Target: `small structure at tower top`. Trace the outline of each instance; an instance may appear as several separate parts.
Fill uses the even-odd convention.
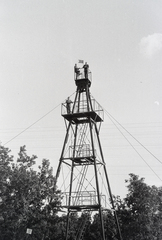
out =
[[[91,79],[92,77],[91,72],[89,68],[89,66],[86,61],[85,63],[82,67],[78,67],[77,64],[75,64],[74,69],[74,76],[75,82],[77,86],[80,90],[81,91],[85,91],[85,87],[87,86],[90,87],[91,85]]]

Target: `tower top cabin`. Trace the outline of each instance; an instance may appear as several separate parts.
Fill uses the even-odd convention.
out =
[[[88,89],[91,85],[91,74],[88,63],[86,62],[84,62],[86,63],[81,66],[77,66],[77,64],[75,64],[74,69],[74,78],[77,88],[81,91],[85,91],[88,86]]]

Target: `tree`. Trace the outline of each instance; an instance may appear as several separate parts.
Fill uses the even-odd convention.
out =
[[[13,156],[11,156],[9,155],[10,151],[8,148],[5,148],[0,145],[0,200],[1,198],[0,207],[0,217],[1,223],[0,221],[1,230],[5,224],[5,215],[7,214],[7,210],[5,204],[5,203],[7,196],[7,190],[11,172],[11,164],[13,161]],[[3,231],[1,231],[1,235],[0,233],[2,239],[6,239],[4,238],[3,237]],[[6,232],[10,232],[10,230],[8,229],[6,229]]]
[[[32,239],[50,239],[51,232],[53,232],[53,228],[56,218],[56,214],[59,209],[60,205],[60,200],[61,196],[59,191],[56,188],[54,183],[55,179],[52,173],[52,169],[50,166],[49,161],[44,159],[42,162],[42,166],[39,167],[39,172],[34,171],[33,167],[35,163],[36,156],[29,157],[26,152],[25,145],[20,150],[18,157],[15,163],[13,161],[13,157],[9,155],[10,151],[6,148],[2,147],[0,149],[0,161],[1,167],[0,172],[1,200],[1,210],[0,212],[1,216],[0,235],[3,240],[14,240],[25,239],[26,231],[27,228],[31,228],[33,231],[32,235]]]
[[[160,198],[161,194],[161,189],[154,186],[149,186],[144,182],[144,178],[140,178],[134,174],[130,174],[130,179],[126,180],[128,191],[127,197],[122,200],[118,197],[115,199],[117,211],[122,231],[123,239],[136,240],[136,239],[141,240],[161,240],[160,226],[161,210],[160,208],[161,204]]]
[[[106,239],[111,240],[116,240],[115,236],[117,235],[117,229],[114,216],[111,210],[109,209],[105,209],[107,210],[103,210],[103,224],[104,222],[105,235]],[[101,226],[99,214],[98,213],[93,216],[93,219],[89,229],[89,238],[85,238],[85,239],[96,240],[101,239]]]
[[[38,171],[34,171],[36,156],[28,156],[26,152],[25,146],[21,147],[16,160],[10,153],[10,149],[0,146],[0,240],[25,240],[27,227],[32,229],[31,240],[60,240],[65,238],[66,230],[66,225],[67,215],[58,216],[58,212],[61,208],[61,193],[57,188],[49,160],[43,158],[41,166],[39,166]],[[134,174],[130,174],[130,178],[126,180],[128,193],[123,200],[118,196],[114,198],[116,211],[124,240],[162,240],[162,188],[147,185],[142,178]],[[89,215],[87,227],[83,240],[96,240],[101,239],[100,222],[99,214],[95,214],[92,219]],[[111,210],[103,211],[103,217],[106,236],[106,239],[112,240],[116,240],[117,231],[114,217]],[[71,215],[70,220],[69,240],[75,239],[78,227],[82,225],[82,221],[89,213],[84,212],[80,217],[75,213]]]

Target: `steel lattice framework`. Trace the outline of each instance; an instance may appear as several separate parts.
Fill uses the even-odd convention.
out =
[[[76,212],[90,213],[93,211],[98,211],[100,217],[101,233],[102,239],[105,240],[105,236],[104,223],[102,214],[104,209],[107,208],[109,198],[113,201],[106,168],[99,135],[100,128],[103,121],[103,110],[99,103],[90,95],[91,77],[91,73],[88,64],[86,64],[80,68],[75,65],[74,70],[74,79],[77,87],[75,97],[73,101],[69,98],[62,104],[62,115],[65,119],[66,131],[65,138],[56,174],[56,182],[63,195],[62,204],[63,207],[67,208],[67,216],[66,239],[68,239],[70,228],[70,215]],[[76,234],[76,239],[82,239],[84,234],[82,230],[79,231],[81,232]],[[87,224],[83,224],[83,230]],[[116,214],[115,216],[117,221]]]

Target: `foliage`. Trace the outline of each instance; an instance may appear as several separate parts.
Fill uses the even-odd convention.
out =
[[[28,228],[32,229],[32,239],[42,239],[42,235],[44,239],[49,239],[49,236],[52,235],[53,229],[56,220],[56,214],[59,208],[61,199],[60,192],[55,189],[54,186],[55,179],[52,174],[52,169],[50,166],[49,161],[44,159],[42,162],[42,166],[39,167],[39,172],[34,171],[33,167],[35,163],[36,156],[29,157],[26,153],[25,146],[20,148],[20,151],[17,159],[15,164],[13,161],[13,157],[9,155],[10,151],[8,149],[1,146],[0,149],[0,160],[1,168],[0,172],[1,202],[1,209],[0,213],[1,217],[0,233],[1,239],[5,240],[14,240],[25,239],[26,231],[27,227]]]
[[[154,186],[148,186],[145,182],[144,184],[144,179],[134,174],[130,174],[130,179],[126,180],[128,191],[127,197],[122,200],[118,197],[115,199],[118,216],[122,232],[123,239],[136,240],[136,239],[141,240],[158,240],[162,239],[161,222],[162,222],[161,209],[162,189]]]
[[[67,215],[58,216],[58,212],[61,207],[61,193],[56,187],[55,180],[52,169],[48,160],[43,159],[40,167],[39,165],[38,171],[34,171],[36,156],[28,156],[26,152],[25,146],[21,147],[16,162],[8,149],[0,146],[0,240],[22,240],[27,239],[26,228],[32,229],[32,234],[29,239],[36,240],[60,240],[65,239],[66,233]],[[123,240],[162,240],[162,188],[147,185],[142,178],[134,174],[130,174],[129,180],[126,180],[128,192],[124,200],[118,196],[114,197],[115,208],[118,218],[122,234]],[[85,218],[87,222],[83,240],[102,240],[100,224],[100,218],[98,213],[91,216],[91,212],[84,212],[80,215],[74,213],[70,215],[69,226],[70,227],[68,240],[75,240],[78,231],[82,225]],[[109,210],[103,211],[103,218],[106,240],[117,240],[117,229],[113,212],[110,208]]]

